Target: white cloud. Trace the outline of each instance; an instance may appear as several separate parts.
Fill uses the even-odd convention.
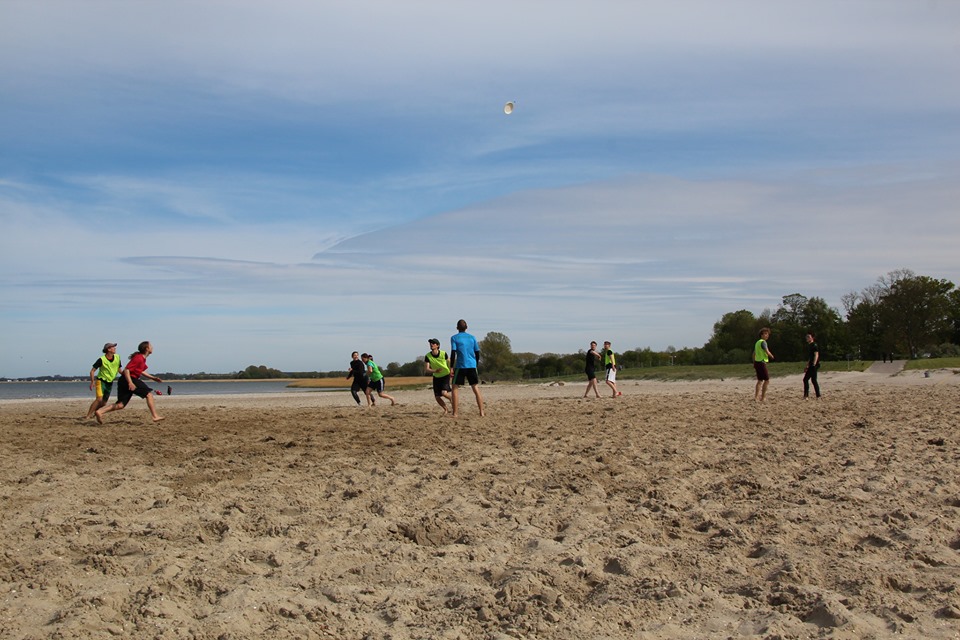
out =
[[[0,374],[17,374],[9,356],[28,343],[37,360],[63,362],[62,372],[85,371],[91,337],[137,342],[147,335],[157,342],[159,359],[222,371],[256,362],[288,369],[336,368],[353,347],[376,352],[385,362],[412,358],[428,334],[447,339],[458,316],[468,317],[479,333],[502,330],[521,351],[567,351],[600,333],[624,346],[701,345],[720,314],[746,306],[759,312],[795,290],[839,304],[839,295],[899,267],[958,281],[956,262],[960,93],[957,2],[632,2],[341,2],[291,1],[133,2],[0,2],[0,144],[0,294],[5,302],[5,331],[0,334]],[[506,99],[519,100],[511,117],[500,111]]]

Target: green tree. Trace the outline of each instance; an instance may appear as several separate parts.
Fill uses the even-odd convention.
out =
[[[712,335],[699,354],[698,364],[709,364],[736,363],[749,361],[749,351],[756,339],[758,327],[758,321],[752,312],[745,310],[725,313],[714,326]]]
[[[911,358],[917,358],[921,349],[940,344],[949,338],[951,331],[951,295],[955,285],[947,280],[915,275],[911,270],[904,269],[888,273],[888,277],[879,279],[884,291],[881,299],[880,314],[881,321],[899,350],[905,351]]]
[[[849,355],[859,359],[875,359],[889,350],[883,340],[883,329],[881,324],[879,298],[878,292],[869,288],[860,293],[852,292],[843,296],[842,300],[846,310],[846,326],[850,348]]]
[[[255,366],[250,364],[244,371],[239,372],[236,377],[239,379],[269,379],[286,377],[286,374],[276,369],[269,368],[264,365]]]
[[[775,336],[777,361],[798,361],[806,359],[806,346],[805,337],[807,333],[813,333],[816,337],[823,359],[842,359],[849,348],[843,339],[846,333],[842,328],[843,322],[838,311],[830,307],[823,298],[816,297],[810,298],[797,293],[782,297],[783,302],[772,317]]]
[[[960,345],[960,288],[955,288],[949,295],[950,336],[949,339],[952,344],[956,345]]]
[[[479,343],[481,355],[480,365],[483,378],[491,380],[517,379],[521,378],[521,368],[517,359],[512,352],[510,340],[506,335],[498,332],[489,332]]]
[[[806,330],[803,324],[803,315],[808,302],[808,298],[798,293],[783,296],[781,304],[773,314],[771,328],[774,334],[776,347],[774,351],[779,361],[797,361],[803,359],[803,347]]]

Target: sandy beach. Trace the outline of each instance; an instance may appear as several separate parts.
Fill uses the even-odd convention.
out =
[[[181,638],[225,640],[244,638],[495,639],[518,638],[959,638],[960,630],[960,374],[938,371],[924,374],[822,373],[823,401],[802,400],[799,377],[774,379],[766,404],[754,403],[752,380],[670,383],[622,381],[623,398],[582,398],[583,384],[484,385],[488,416],[480,418],[468,389],[459,421],[444,418],[428,390],[393,392],[400,405],[357,408],[346,391],[233,396],[159,397],[156,404],[166,420],[153,425],[142,399],[106,417],[104,426],[80,419],[90,401],[0,401],[0,546],[0,638]]]

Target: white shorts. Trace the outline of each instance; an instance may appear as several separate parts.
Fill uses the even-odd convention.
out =
[[[612,367],[606,370],[606,381],[612,382],[616,382],[616,367]]]

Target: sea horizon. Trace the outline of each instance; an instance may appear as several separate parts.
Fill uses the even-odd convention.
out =
[[[303,392],[321,391],[326,392],[343,390],[339,388],[314,389],[288,386],[293,379],[247,380],[171,380],[160,383],[150,383],[151,387],[162,395],[222,395]],[[89,379],[69,381],[32,381],[0,382],[0,401],[9,400],[40,399],[72,399],[93,398],[93,393],[89,388]],[[116,398],[116,383],[111,397]]]

